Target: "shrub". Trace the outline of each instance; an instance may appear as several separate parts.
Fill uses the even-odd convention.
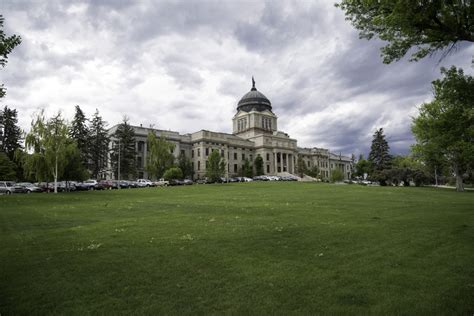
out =
[[[172,167],[165,171],[163,178],[166,180],[181,179],[183,178],[183,174],[181,169],[178,167]]]

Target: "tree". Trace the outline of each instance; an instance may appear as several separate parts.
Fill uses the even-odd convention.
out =
[[[68,144],[66,154],[66,163],[63,174],[61,178],[62,180],[71,181],[69,180],[78,181],[83,181],[89,179],[90,175],[86,167],[84,166],[81,153],[73,139],[70,139],[70,144]]]
[[[183,178],[183,174],[182,170],[178,167],[172,167],[170,168],[164,172],[163,177],[166,180],[182,179]]]
[[[86,168],[88,164],[89,152],[89,130],[86,124],[87,120],[84,114],[79,105],[75,105],[75,113],[74,118],[71,124],[71,127],[69,133],[70,137],[76,141],[77,148],[78,148],[81,159],[81,162]]]
[[[389,154],[389,146],[387,142],[383,133],[383,128],[380,128],[374,133],[371,148],[368,159],[374,171],[379,171],[390,168],[391,158]]]
[[[16,35],[6,36],[3,30],[4,17],[0,14],[0,66],[5,67],[7,63],[8,56],[15,47],[21,43],[21,37]],[[4,97],[5,91],[3,84],[0,84],[0,98]]]
[[[369,161],[365,159],[364,158],[361,154],[356,164],[355,165],[355,175],[360,177],[364,177],[364,174],[367,175],[369,174],[371,169],[371,165]]]
[[[149,152],[147,156],[146,169],[150,177],[157,179],[161,178],[166,170],[173,166],[174,162],[174,157],[172,153],[175,147],[173,143],[167,141],[163,135],[158,139],[153,131],[148,133],[147,144]]]
[[[16,178],[16,165],[9,158],[4,152],[0,151],[0,179],[5,180],[15,180]]]
[[[298,156],[296,170],[297,168],[297,175],[298,173],[299,177],[303,177],[307,172],[307,167],[304,160],[303,160],[302,156]]]
[[[313,166],[309,169],[307,169],[307,175],[314,178],[318,178],[320,176],[320,172],[319,168],[315,165]]]
[[[38,166],[42,173],[40,177],[46,176],[54,180],[54,192],[57,193],[57,185],[58,179],[62,176],[65,167],[67,163],[66,158],[66,153],[70,150],[68,146],[75,146],[75,143],[68,137],[68,127],[60,113],[45,122],[43,112],[41,112],[33,123],[30,131],[26,138],[25,143],[27,150],[33,151],[38,155],[30,155],[25,158],[33,161],[26,164],[28,173],[34,171],[30,169]]]
[[[421,105],[419,116],[413,119],[412,130],[418,143],[414,147],[414,151],[429,156],[434,152],[438,153],[451,167],[456,177],[456,191],[463,191],[463,175],[474,167],[474,78],[463,73],[462,69],[452,67],[448,70],[442,67],[441,72],[444,78],[433,81],[434,101]]]
[[[387,0],[343,0],[335,5],[345,12],[346,17],[359,32],[359,37],[370,40],[375,36],[389,43],[381,49],[384,63],[390,63],[400,59],[412,48],[416,48],[410,60],[416,61],[441,50],[447,49],[445,55],[461,41],[474,42],[474,10],[470,0],[434,1]]]
[[[109,149],[109,137],[107,133],[106,126],[107,124],[102,118],[99,114],[99,112],[96,108],[96,112],[94,114],[89,126],[88,148],[89,154],[89,169],[93,178],[97,178],[101,176],[106,169],[107,165]]]
[[[264,174],[264,162],[262,157],[258,154],[254,162],[256,171],[256,175],[259,176]]]
[[[119,124],[113,136],[113,146],[111,156],[111,163],[114,173],[118,175],[118,167],[120,163],[120,170],[121,178],[127,179],[134,178],[137,172],[136,160],[135,141],[135,133],[133,129],[128,122],[128,118],[124,116],[123,123]]]
[[[16,109],[11,109],[5,106],[2,114],[0,117],[0,123],[3,123],[3,135],[0,135],[2,138],[2,146],[0,149],[4,151],[7,155],[11,161],[13,161],[15,152],[17,149],[21,149],[22,134],[21,130],[18,125],[18,113]]]
[[[339,169],[332,169],[331,172],[330,176],[331,182],[343,181],[342,180],[344,179],[344,175],[342,171]]]
[[[179,157],[178,158],[178,166],[182,171],[184,177],[188,178],[192,178],[194,174],[194,172],[191,160],[190,159],[186,157],[184,153],[180,153]]]
[[[247,158],[244,160],[244,164],[242,168],[242,176],[252,178],[253,176],[253,169],[252,165],[248,159]]]
[[[207,162],[206,175],[211,182],[216,182],[220,180],[220,178],[224,176],[225,172],[225,162],[224,158],[222,158],[217,150],[213,150],[209,156]]]

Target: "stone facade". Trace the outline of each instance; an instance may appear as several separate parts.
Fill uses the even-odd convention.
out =
[[[296,174],[297,160],[300,155],[309,169],[316,165],[319,169],[321,178],[329,178],[332,169],[338,168],[343,172],[345,179],[351,178],[351,158],[330,153],[328,149],[316,148],[298,148],[296,139],[291,139],[289,135],[277,129],[277,116],[273,113],[270,101],[255,88],[255,84],[253,81],[253,87],[238,103],[237,111],[232,119],[233,127],[233,134],[203,130],[188,134],[134,126],[135,132],[138,174],[138,178],[148,178],[145,166],[147,151],[147,135],[151,130],[159,137],[163,136],[175,145],[173,153],[176,158],[182,153],[192,161],[195,179],[204,178],[206,173],[206,162],[212,150],[217,150],[225,160],[227,165],[226,177],[231,177],[239,175],[246,159],[252,162],[259,154],[263,159],[264,164],[263,168],[264,174],[275,175],[282,173]],[[119,125],[115,125],[108,131],[111,138]],[[114,177],[109,171],[109,178]]]

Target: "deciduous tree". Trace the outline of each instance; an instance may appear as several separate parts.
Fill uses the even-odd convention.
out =
[[[360,38],[371,39],[375,36],[389,43],[381,49],[384,63],[389,63],[401,59],[411,48],[415,48],[410,60],[416,61],[437,51],[446,49],[445,54],[458,43],[464,41],[474,42],[474,10],[471,0],[453,0],[449,1],[439,0],[435,1],[391,0],[343,0],[335,6],[339,6],[345,13],[346,17],[359,32]]]
[[[217,150],[213,150],[209,156],[207,162],[207,164],[206,175],[211,182],[216,182],[220,180],[220,178],[224,176],[225,172],[225,160],[221,156]]]
[[[255,159],[254,163],[255,165],[256,175],[259,176],[264,174],[264,162],[262,157],[261,157],[259,153]]]
[[[448,70],[442,67],[441,72],[444,78],[433,81],[434,101],[421,105],[419,116],[413,119],[412,130],[417,141],[414,150],[427,156],[436,151],[448,162],[456,176],[456,191],[463,191],[463,175],[474,167],[474,77],[464,74],[463,70],[452,67]]]
[[[5,67],[7,63],[8,56],[15,47],[21,43],[21,37],[16,35],[8,36],[4,33],[3,28],[4,19],[2,15],[0,15],[0,66]],[[0,86],[0,99],[5,95],[5,89],[2,83]]]
[[[170,142],[165,139],[164,135],[158,138],[154,132],[149,132],[147,140],[148,152],[147,156],[146,169],[150,177],[157,179],[161,178],[166,170],[173,166],[174,162],[174,157],[172,153],[175,146]]]

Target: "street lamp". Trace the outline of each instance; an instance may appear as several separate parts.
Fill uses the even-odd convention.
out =
[[[120,138],[118,141],[118,189],[122,188],[121,187],[120,184],[120,152],[121,154],[120,145]]]
[[[4,132],[3,115],[4,113],[1,109],[0,111],[0,151],[3,151],[3,136]]]

